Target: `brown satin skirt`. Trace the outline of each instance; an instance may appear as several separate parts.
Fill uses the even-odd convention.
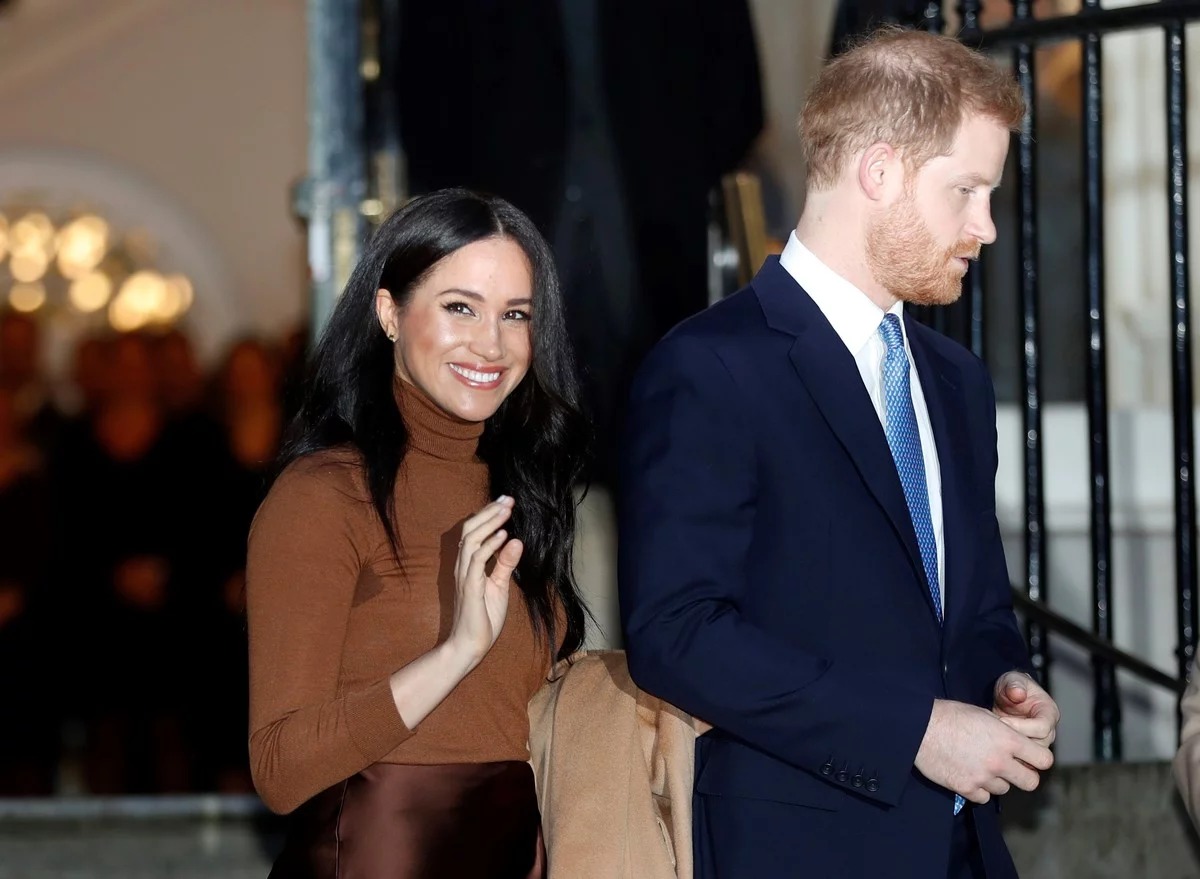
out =
[[[270,879],[522,879],[545,879],[546,860],[532,770],[526,762],[509,761],[477,764],[419,765],[376,764],[310,799],[292,815],[285,845],[270,874]]]

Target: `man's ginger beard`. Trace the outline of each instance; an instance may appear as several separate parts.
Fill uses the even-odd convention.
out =
[[[963,256],[979,257],[981,242],[965,239],[946,249],[939,248],[933,235],[917,212],[914,193],[907,191],[902,200],[881,217],[870,222],[867,231],[867,263],[875,280],[898,300],[916,305],[948,305],[958,300],[962,291],[962,271],[954,257]]]

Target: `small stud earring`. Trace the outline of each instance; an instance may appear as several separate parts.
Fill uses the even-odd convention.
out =
[[[387,335],[388,340],[393,343],[396,341],[396,335],[390,331]]]

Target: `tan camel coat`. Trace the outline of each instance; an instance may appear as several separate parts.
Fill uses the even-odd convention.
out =
[[[622,651],[596,651],[575,656],[569,666],[561,662],[549,682],[534,697],[529,705],[531,761],[535,772],[550,879],[692,879],[691,802],[695,735],[708,727],[675,708],[639,690],[631,680]]]

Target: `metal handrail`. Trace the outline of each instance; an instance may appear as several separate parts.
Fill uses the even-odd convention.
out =
[[[1048,18],[1016,20],[1000,28],[960,33],[963,40],[974,47],[991,50],[1011,47],[1025,43],[1039,43],[1076,38],[1084,34],[1100,34],[1168,25],[1180,21],[1190,21],[1200,17],[1200,0],[1160,0],[1160,2],[1102,9],[1086,8],[1077,13]]]
[[[1049,630],[1064,637],[1087,650],[1094,656],[1098,656],[1148,682],[1164,688],[1178,695],[1184,691],[1187,682],[1170,675],[1142,660],[1117,648],[1110,642],[1101,638],[1038,601],[1030,599],[1021,588],[1013,587],[1013,601],[1017,609]]]

